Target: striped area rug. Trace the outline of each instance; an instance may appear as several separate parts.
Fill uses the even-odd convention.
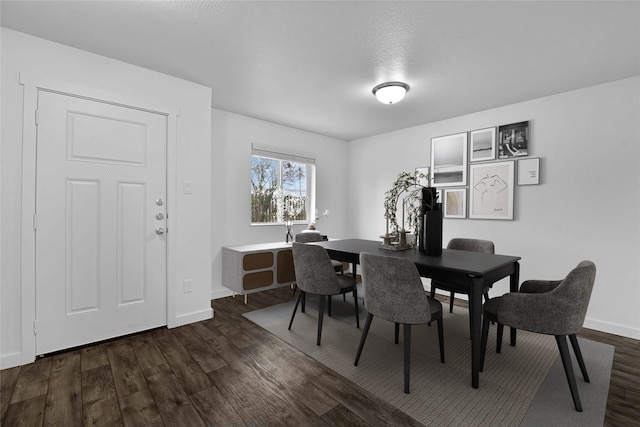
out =
[[[348,298],[346,303],[334,296],[332,319],[325,315],[321,347],[316,346],[317,310],[315,301],[308,301],[306,313],[297,313],[291,331],[286,329],[293,309],[293,302],[283,304],[244,314],[247,318],[311,357],[401,410],[426,426],[518,426],[522,424],[536,394],[558,356],[555,338],[519,330],[516,348],[509,346],[508,329],[505,328],[502,353],[495,354],[495,326],[491,326],[484,371],[481,375],[479,389],[471,388],[470,347],[468,311],[456,306],[453,314],[444,311],[445,364],[440,364],[436,326],[418,325],[412,327],[411,394],[403,394],[403,358],[402,335],[400,345],[394,344],[394,328],[392,323],[379,318],[374,318],[358,367],[353,365],[361,333],[355,326],[352,299]],[[568,387],[564,378],[564,387],[556,390],[557,398],[552,402],[578,425],[593,425],[594,418],[587,407],[583,413],[575,412]],[[592,385],[583,382],[577,370],[579,387]],[[362,328],[366,313],[362,307],[360,315]],[[601,426],[604,408],[600,408],[602,413],[597,415]],[[604,395],[605,406],[608,386],[608,377]],[[544,406],[542,411],[557,410]]]

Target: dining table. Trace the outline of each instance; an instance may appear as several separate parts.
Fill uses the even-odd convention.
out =
[[[441,256],[429,256],[416,249],[393,249],[386,247],[379,241],[360,239],[341,239],[312,243],[324,247],[332,259],[352,264],[353,277],[356,277],[360,254],[364,252],[374,254],[409,259],[414,263],[420,275],[435,280],[462,286],[468,290],[469,302],[469,312],[471,327],[471,383],[473,388],[479,388],[479,376],[481,360],[481,340],[482,300],[484,292],[499,280],[509,277],[511,292],[517,292],[519,285],[519,256],[506,255],[448,249],[443,249]],[[515,347],[516,341],[516,328],[510,328],[510,344]]]

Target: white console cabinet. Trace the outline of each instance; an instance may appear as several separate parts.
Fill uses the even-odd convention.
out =
[[[245,304],[248,294],[278,287],[290,285],[295,282],[295,274],[293,265],[292,248],[291,243],[266,243],[258,244],[222,247],[222,284],[238,294],[245,295]]]

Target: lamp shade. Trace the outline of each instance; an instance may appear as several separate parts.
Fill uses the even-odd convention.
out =
[[[409,89],[409,87],[406,83],[398,82],[386,82],[388,83],[383,83],[374,87],[372,92],[381,103],[386,104],[393,104],[398,102],[403,99],[406,93]]]

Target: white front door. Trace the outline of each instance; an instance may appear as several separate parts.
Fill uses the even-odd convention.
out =
[[[43,354],[160,326],[166,325],[166,171],[167,116],[160,114],[94,100],[40,90],[38,96],[36,207],[36,354]]]

